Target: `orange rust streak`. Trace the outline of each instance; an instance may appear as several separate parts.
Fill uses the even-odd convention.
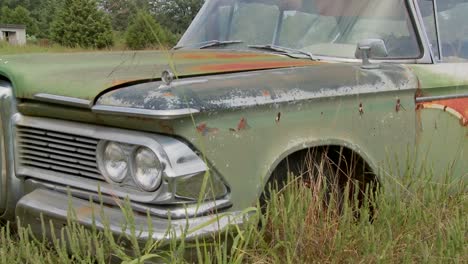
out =
[[[127,80],[113,80],[112,82],[112,86],[115,86],[131,82],[138,80],[139,79],[131,79]]]
[[[424,103],[424,105],[442,105],[442,106],[450,108],[457,112],[461,115],[463,119],[462,122],[464,126],[468,126],[468,98],[458,98],[456,99],[438,100],[427,103]]]
[[[225,53],[211,52],[207,52],[205,53],[187,53],[175,54],[175,56],[179,59],[235,59],[250,58],[271,57],[273,55],[265,54],[243,53]]]
[[[287,67],[295,67],[319,64],[319,62],[307,61],[269,61],[265,62],[257,62],[231,63],[215,64],[198,66],[194,69],[202,71],[235,71],[248,70],[263,69],[267,69]]]

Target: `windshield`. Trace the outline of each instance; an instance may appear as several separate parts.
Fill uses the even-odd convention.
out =
[[[208,42],[217,41],[235,41],[227,45],[214,45],[209,48],[224,49],[246,49],[251,45],[275,45],[303,51],[316,55],[337,57],[354,58],[357,43],[365,39],[375,38],[384,40],[391,58],[416,58],[421,56],[417,38],[404,0],[208,0],[178,44],[178,48],[198,48]]]

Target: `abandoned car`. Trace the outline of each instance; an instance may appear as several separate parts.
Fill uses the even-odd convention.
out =
[[[468,4],[460,0],[208,0],[176,46],[168,51],[110,52],[10,55],[0,57],[1,160],[0,211],[4,219],[20,219],[38,233],[42,232],[41,219],[54,221],[59,228],[66,220],[70,202],[77,213],[77,221],[86,226],[92,225],[92,214],[99,228],[103,225],[101,216],[93,210],[102,210],[109,219],[112,230],[118,234],[125,219],[117,202],[128,198],[135,213],[135,222],[143,228],[141,238],[167,239],[166,230],[172,225],[179,234],[187,227],[193,231],[186,238],[210,236],[231,224],[242,224],[241,212],[258,201],[272,177],[288,165],[301,162],[308,150],[342,149],[340,158],[346,160],[357,156],[366,169],[357,180],[380,182],[396,181],[411,169],[422,169],[436,182],[467,181],[468,167]],[[154,232],[147,232],[147,212],[152,217]],[[91,207],[89,200],[104,201],[99,207]],[[218,221],[208,222],[222,214]]]

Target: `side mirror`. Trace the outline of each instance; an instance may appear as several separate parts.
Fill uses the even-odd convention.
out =
[[[358,59],[362,59],[362,68],[367,69],[373,69],[381,67],[379,64],[374,64],[370,63],[369,59],[384,58],[388,56],[388,52],[385,44],[383,40],[379,39],[367,39],[362,41],[357,44],[357,48],[354,56]]]

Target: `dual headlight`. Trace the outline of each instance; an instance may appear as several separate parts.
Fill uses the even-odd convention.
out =
[[[160,185],[162,181],[162,175],[164,170],[164,166],[161,162],[156,154],[149,148],[141,146],[136,146],[109,141],[101,143],[100,150],[101,155],[98,155],[98,161],[100,169],[104,176],[110,181],[116,183],[121,183],[133,179],[134,183],[143,190],[149,192],[155,191]]]

